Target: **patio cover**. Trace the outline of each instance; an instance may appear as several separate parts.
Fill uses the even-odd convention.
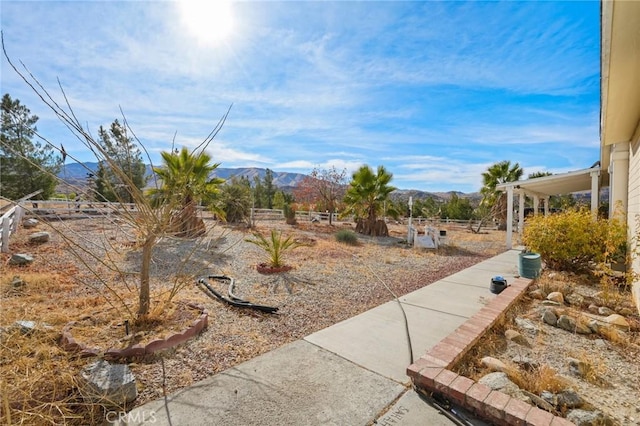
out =
[[[498,184],[495,189],[507,192],[507,248],[512,249],[513,219],[513,193],[519,194],[518,229],[522,229],[524,222],[524,207],[525,195],[534,197],[534,210],[537,212],[539,198],[545,199],[545,214],[548,214],[548,197],[555,195],[562,195],[584,191],[591,191],[591,211],[596,215],[599,201],[599,187],[600,167],[597,163],[590,168],[555,175]]]

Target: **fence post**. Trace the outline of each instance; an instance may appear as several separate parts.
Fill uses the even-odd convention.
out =
[[[9,252],[9,247],[10,225],[10,214],[7,214],[2,217],[2,223],[1,244],[1,252],[5,253]]]
[[[17,205],[15,210],[13,223],[11,232],[16,232],[21,221],[24,213],[24,209],[21,205]]]

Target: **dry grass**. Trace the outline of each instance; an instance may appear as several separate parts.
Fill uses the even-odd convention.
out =
[[[517,365],[511,364],[507,364],[507,370],[505,371],[511,380],[522,389],[525,389],[532,393],[539,394],[543,391],[548,391],[556,393],[568,388],[569,383],[563,378],[552,368],[544,364],[531,370],[520,369]]]
[[[569,276],[562,274],[557,274],[553,275],[547,274],[542,274],[542,276],[536,280],[536,284],[538,288],[542,290],[546,294],[554,292],[560,292],[564,294],[570,294],[575,286],[574,281]]]
[[[124,329],[121,319],[115,318],[113,308],[105,307],[104,298],[96,294],[78,293],[77,283],[64,274],[37,272],[3,267],[0,281],[2,312],[1,324],[6,325],[0,336],[0,373],[1,381],[0,424],[76,424],[80,425],[100,423],[104,417],[103,406],[84,402],[79,392],[79,374],[88,361],[63,350],[59,343],[61,336],[60,331],[71,319],[86,318],[73,327],[73,335],[78,341],[100,349],[116,348],[163,337],[186,328],[199,313],[180,303],[167,304],[159,297],[145,323],[131,325],[131,339],[124,339]],[[13,324],[19,320],[37,320],[35,332],[26,333]],[[16,276],[25,282],[17,288],[11,283]]]
[[[2,393],[0,420],[1,424],[30,424],[34,425],[57,424],[93,424],[102,417],[99,407],[84,402],[77,391],[79,386],[78,376],[86,361],[69,356],[57,343],[59,336],[59,331],[40,328],[26,335],[16,327],[4,333],[0,346],[0,370]]]
[[[604,382],[603,378],[608,371],[606,360],[603,357],[587,353],[586,351],[582,350],[575,353],[570,353],[571,357],[581,362],[585,367],[584,371],[581,372],[584,380],[598,386],[603,386],[608,385]]]

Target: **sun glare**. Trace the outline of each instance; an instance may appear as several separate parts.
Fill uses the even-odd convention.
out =
[[[181,18],[190,33],[203,43],[211,43],[219,41],[225,38],[231,34],[233,27],[233,22],[231,2],[222,0],[179,0]]]

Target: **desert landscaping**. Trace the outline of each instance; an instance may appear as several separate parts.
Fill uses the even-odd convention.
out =
[[[135,378],[137,396],[127,407],[138,406],[369,309],[424,286],[504,251],[504,232],[491,230],[476,234],[460,225],[437,225],[447,233],[447,244],[437,250],[412,248],[406,245],[406,225],[389,224],[390,237],[359,237],[353,245],[336,240],[337,231],[352,229],[353,224],[342,222],[334,224],[302,222],[292,226],[280,221],[261,221],[252,229],[230,226],[207,219],[207,234],[198,239],[165,238],[158,243],[152,259],[152,311],[145,324],[127,324],[104,285],[118,289],[124,301],[136,290],[126,290],[127,281],[121,275],[134,274],[141,255],[134,236],[117,218],[89,218],[37,224],[34,229],[22,229],[11,239],[11,253],[29,253],[35,259],[27,266],[11,265],[11,254],[4,255],[2,266],[2,344],[0,348],[3,376],[3,420],[7,421],[7,409],[13,419],[44,424],[62,421],[80,424],[89,413],[95,419],[101,419],[101,407],[88,404],[79,378],[81,370],[98,358],[114,358],[114,350],[142,346],[179,333],[207,312],[207,327],[197,336],[146,355],[116,357],[111,362],[128,364]],[[540,289],[517,306],[518,313],[506,315],[502,325],[466,358],[459,370],[475,379],[488,372],[485,357],[500,359],[511,366],[516,355],[526,356],[553,369],[568,380],[592,406],[601,408],[615,424],[632,425],[640,416],[637,362],[640,323],[628,300],[618,297],[614,303],[600,303],[626,315],[630,325],[615,338],[573,333],[542,323],[540,302],[554,290],[583,294],[582,301],[547,307],[560,315],[563,311],[589,307],[596,291],[580,278],[546,272],[536,285]],[[285,262],[294,268],[281,274],[260,274],[255,267],[264,261],[265,252],[247,241],[256,233],[266,234],[274,229],[293,238],[302,245],[289,252]],[[213,275],[234,277],[234,295],[252,303],[278,308],[275,314],[231,306],[204,292],[196,279]],[[577,381],[571,374],[567,358],[587,360],[594,372],[590,380]],[[527,349],[504,339],[504,330],[512,328],[526,336]],[[69,239],[99,256],[86,256],[76,249],[74,256],[68,249]],[[29,241],[36,230],[50,233],[51,239],[44,243]],[[523,330],[514,322],[516,317],[533,322],[536,331]],[[206,280],[220,294],[227,295],[227,282]],[[111,258],[120,269],[111,271],[100,259]],[[91,270],[100,271],[106,282],[100,282]],[[172,291],[177,292],[170,303],[162,303]],[[74,345],[69,345],[68,337],[73,335]],[[34,329],[24,330],[29,321]]]

